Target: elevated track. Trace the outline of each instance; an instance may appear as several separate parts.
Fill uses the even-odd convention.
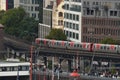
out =
[[[99,58],[106,59],[111,59],[113,61],[120,61],[120,54],[112,53],[95,52],[82,51],[76,50],[72,50],[68,49],[70,50],[64,49],[53,48],[45,47],[41,47],[37,46],[39,47],[34,50],[38,52],[39,52],[40,55],[49,56],[58,56],[68,58],[72,58],[70,57],[74,56],[89,57],[90,57],[90,58],[94,56],[96,59],[101,59]],[[18,51],[24,53],[30,53],[30,47],[32,44],[33,43],[29,43],[24,41],[20,39],[15,38],[13,37],[5,36],[4,39],[4,43],[6,47],[9,47],[15,50],[16,51]]]

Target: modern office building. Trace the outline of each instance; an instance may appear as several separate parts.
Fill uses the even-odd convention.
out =
[[[116,40],[120,40],[120,0],[83,0],[82,5],[83,5],[82,7],[83,11],[82,16],[82,42],[93,42],[98,43],[105,38],[112,38]]]
[[[39,11],[40,1],[42,0],[14,0],[14,7],[20,7],[24,8],[28,16],[35,18],[37,20],[39,20]]]
[[[44,0],[43,3],[43,16],[42,14],[43,20],[43,24],[48,25],[51,27],[52,27],[52,17],[53,5],[54,1],[52,0],[47,0],[49,1]]]
[[[51,27],[48,25],[43,24],[39,23],[38,26],[38,37],[40,38],[44,38],[48,35],[51,30]]]
[[[63,25],[64,15],[64,11],[63,7],[64,5],[64,1],[62,0],[47,0],[49,1],[44,0],[43,3],[43,22],[41,23],[39,23],[39,28],[37,29],[39,29],[38,33],[39,37],[44,38],[46,37],[44,36],[47,36],[53,27],[54,28],[59,28],[63,29]]]
[[[14,7],[13,0],[0,0],[0,10],[5,10],[5,11]]]
[[[43,21],[39,23],[38,28],[38,37],[42,38],[46,38],[44,37],[47,36],[51,30],[52,26],[52,14],[53,4],[53,0],[43,0],[43,6],[41,6],[42,10],[41,14],[43,14],[41,16],[42,20]],[[42,9],[42,7],[43,7],[43,8]]]
[[[43,23],[43,16],[42,18],[43,14],[43,1],[45,0],[40,0],[39,5],[39,12],[38,16],[39,20],[39,23]]]
[[[81,0],[64,0],[64,32],[66,35],[68,39],[69,40],[73,41],[77,41],[81,42],[81,27],[82,25],[81,24],[82,20],[81,22],[82,18],[81,5],[82,5]]]

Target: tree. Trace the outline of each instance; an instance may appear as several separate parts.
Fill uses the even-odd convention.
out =
[[[9,34],[10,35],[18,37],[24,39],[31,41],[33,41],[34,37],[35,38],[38,31],[38,21],[37,21],[33,18],[27,16],[24,10],[25,9],[19,8],[15,8],[13,9],[9,9],[8,11],[4,12],[4,13],[1,19],[0,18],[0,23],[2,23],[5,27],[5,33]]]
[[[52,29],[49,34],[50,35],[46,36],[47,39],[51,39],[60,40],[67,40],[67,38],[65,34],[64,34],[62,29]]]
[[[107,38],[103,39],[100,43],[105,44],[118,44],[118,42],[117,41],[112,39],[113,38]]]
[[[25,9],[19,8],[13,8],[15,9],[10,9],[4,13],[4,14],[1,20],[0,19],[0,24],[1,22],[4,26],[8,27],[17,26],[20,24],[18,24],[26,15],[25,11],[23,10]],[[16,23],[17,23],[17,24],[16,25]]]
[[[3,10],[1,10],[0,13],[0,19],[1,21],[3,14],[4,16],[5,11]]]
[[[19,37],[23,38],[24,39],[32,41],[37,37],[38,27],[38,21],[35,21],[34,18],[26,17],[19,23],[22,25],[19,26],[20,32]]]

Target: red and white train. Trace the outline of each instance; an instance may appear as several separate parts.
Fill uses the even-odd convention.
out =
[[[81,42],[83,43],[79,42],[75,42],[65,41],[56,40],[46,39],[40,38],[36,38],[35,43],[42,47],[47,47],[58,48],[69,49],[78,50],[91,51],[92,52],[93,51],[98,52],[113,53],[120,53],[120,45],[116,45],[106,44],[93,43],[89,43]]]

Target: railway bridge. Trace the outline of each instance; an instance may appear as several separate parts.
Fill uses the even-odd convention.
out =
[[[82,51],[78,50],[71,50],[63,49],[53,48],[43,47],[35,46],[37,45],[33,43],[35,42],[29,42],[19,39],[15,37],[9,36],[4,36],[4,44],[7,50],[7,52],[11,51],[9,49],[14,50],[13,52],[18,52],[28,54],[30,53],[30,48],[32,44],[35,48],[34,51],[35,52],[36,52],[43,56],[56,56],[66,58],[73,58],[74,56],[77,57],[75,56],[85,57],[92,58],[94,55],[95,60],[99,59],[103,59],[106,60],[104,59],[108,60],[111,59],[113,61],[119,61],[120,59],[120,54],[113,53],[109,53],[95,52]]]
[[[42,56],[44,60],[44,64],[47,65],[47,57],[56,57],[60,60],[57,61],[61,63],[62,60],[63,62],[63,59],[67,59],[68,61],[69,66],[70,66],[75,63],[71,63],[71,62],[76,60],[77,58],[78,60],[79,61],[83,61],[81,60],[88,59],[86,60],[90,61],[91,64],[92,61],[105,62],[103,61],[107,62],[105,61],[110,62],[119,62],[120,60],[120,54],[109,53],[95,52],[82,51],[76,50],[71,50],[63,49],[53,48],[43,47],[37,46],[31,42],[31,43],[26,42],[20,39],[10,36],[4,36],[4,44],[7,50],[7,52],[6,56],[10,57],[9,53],[11,53],[15,55],[13,56],[14,58],[18,56],[21,57],[21,56],[25,58],[27,60],[29,60],[30,56],[30,47],[32,44],[35,48],[33,52],[34,53],[33,56],[33,61],[36,61],[34,60],[38,58],[35,57]],[[74,62],[77,63],[79,62]],[[81,64],[80,62],[79,64]]]
[[[89,67],[93,66],[90,64],[94,61],[103,62],[114,63],[118,63],[120,60],[120,54],[109,53],[95,52],[91,52],[75,50],[60,49],[56,48],[52,48],[36,46],[36,44],[34,44],[31,42],[29,43],[14,37],[8,36],[4,36],[4,44],[7,50],[6,55],[7,57],[11,57],[9,53],[12,53],[14,58],[18,57],[22,57],[29,61],[30,55],[30,50],[31,46],[34,46],[35,47],[32,54],[33,54],[32,58],[33,58],[34,63],[36,63],[36,59],[37,61],[38,57],[42,57],[43,59],[43,61],[44,65],[48,67],[48,58],[51,57],[51,61],[52,60],[55,62],[54,65],[56,63],[64,66],[66,67],[66,63],[62,63],[65,59],[68,65],[67,66],[67,71],[72,71],[74,67],[75,68],[79,68],[78,67],[82,70],[86,67],[86,64],[90,66]],[[85,64],[86,60],[90,63]],[[111,67],[110,63],[109,65],[109,69]],[[83,66],[78,66],[81,65]],[[54,57],[54,60],[53,59]]]

